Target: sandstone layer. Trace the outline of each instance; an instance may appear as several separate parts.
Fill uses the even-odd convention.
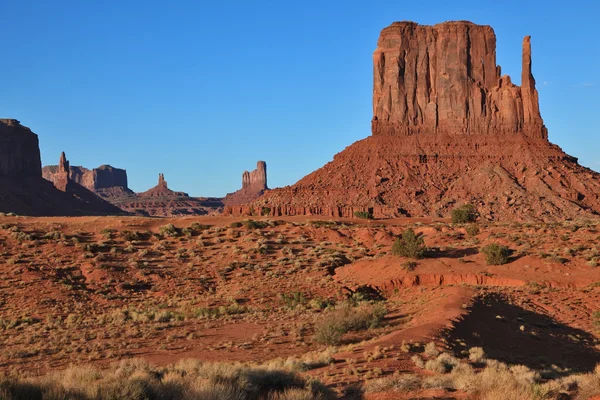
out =
[[[583,218],[600,213],[600,174],[579,165],[577,159],[566,154],[549,140],[539,111],[538,96],[532,72],[530,37],[523,40],[521,86],[513,85],[509,76],[501,76],[500,67],[496,65],[495,35],[491,27],[464,22],[450,22],[432,26],[423,26],[410,22],[393,23],[382,31],[374,57],[374,74],[372,136],[355,143],[336,155],[332,161],[291,186],[269,191],[251,204],[225,207],[225,214],[248,215],[267,208],[273,216],[310,214],[351,218],[356,211],[366,211],[378,218],[401,216],[447,216],[451,209],[465,202],[474,203],[483,217],[489,219],[516,219],[549,220],[560,218]]]
[[[539,112],[537,91],[531,69],[531,54],[530,37],[525,37],[523,44],[522,87],[514,85],[509,76],[501,76],[501,68],[496,65],[496,38],[492,27],[476,25],[468,22],[451,22],[432,26],[423,26],[410,22],[398,22],[382,30],[374,56],[373,115],[373,134],[407,135],[425,133],[461,135],[484,134],[512,134],[519,133],[536,138],[547,138],[547,132]]]
[[[242,175],[242,188],[236,192],[230,193],[223,199],[223,203],[230,206],[237,205],[242,205],[254,200],[262,195],[268,189],[267,182],[267,166],[265,161],[258,161],[256,169],[250,172],[244,171]]]
[[[64,171],[68,170],[68,162],[63,154],[61,158],[58,182],[59,189],[42,177],[41,160],[37,135],[14,119],[0,119],[0,212],[24,215],[63,215],[61,216],[123,214],[121,210],[112,206],[84,188],[73,187]]]

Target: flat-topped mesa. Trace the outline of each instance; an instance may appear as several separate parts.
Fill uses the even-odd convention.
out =
[[[396,22],[382,30],[373,56],[374,72],[372,135],[453,134],[523,134],[529,137],[547,139],[547,132],[539,111],[538,95],[531,69],[531,45],[529,36],[523,40],[522,69],[522,87],[513,85],[509,76],[501,76],[501,68],[496,65],[496,35],[491,27],[461,21],[444,23],[432,26],[423,26],[413,22]]]
[[[21,125],[19,121],[15,119],[0,119],[0,176],[12,178],[41,178],[41,160],[39,148],[38,136],[28,128]]]
[[[263,190],[267,189],[267,177],[266,162],[262,161],[258,161],[256,169],[250,172],[244,171],[242,175],[242,188],[252,188],[258,190]]]
[[[124,190],[129,190],[126,170],[113,167],[109,165],[101,165],[100,167],[90,170],[81,166],[69,166],[70,174],[70,179],[86,188],[95,192],[100,192],[106,189],[121,188]],[[44,179],[54,182],[59,170],[59,166],[55,165],[50,165],[42,167],[42,174]]]

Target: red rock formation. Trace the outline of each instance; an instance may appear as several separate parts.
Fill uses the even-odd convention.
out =
[[[523,59],[522,88],[512,84],[509,76],[500,76],[500,67],[496,65],[496,38],[492,27],[475,25],[469,22],[452,22],[431,26],[422,26],[412,22],[396,22],[382,31],[373,57],[374,61],[373,115],[372,126],[373,134],[411,135],[416,134],[508,134],[521,133],[534,138],[547,138],[547,132],[539,112],[535,82],[531,73],[531,50],[529,37],[525,38],[523,45]]]
[[[70,175],[69,177],[70,172],[69,163],[66,158],[65,152],[62,152],[60,157],[59,162],[57,173],[54,182],[55,187],[61,191],[66,192],[70,181]]]
[[[249,202],[259,197],[268,189],[267,184],[267,169],[266,162],[262,161],[258,161],[256,170],[250,172],[244,171],[242,175],[242,189],[239,190],[233,193],[229,193],[223,200],[223,204],[232,206],[235,205],[241,205]]]
[[[17,178],[36,177],[40,176],[41,166],[41,162],[38,139],[37,135],[28,128],[21,125],[17,119],[0,119],[0,176]]]
[[[374,57],[374,76],[372,136],[353,144],[334,157],[333,161],[291,186],[266,192],[263,196],[245,206],[231,205],[225,208],[224,214],[247,215],[267,208],[273,216],[310,214],[351,218],[356,211],[369,211],[377,218],[400,216],[448,216],[451,209],[465,202],[473,203],[485,219],[540,220],[589,217],[600,213],[600,174],[577,164],[577,159],[566,154],[557,146],[550,143],[539,110],[538,95],[531,69],[531,44],[528,36],[523,43],[522,87],[512,84],[509,76],[502,76],[496,63],[495,34],[491,28],[466,22],[452,22],[431,26],[421,26],[411,22],[393,23],[382,31]]]
[[[75,183],[74,188],[68,177],[68,163],[63,153],[60,165],[61,170],[59,183],[63,190],[57,190],[54,185],[42,178],[41,163],[37,135],[14,119],[0,119],[0,212],[11,212],[22,215],[91,215],[124,214],[121,210],[100,199],[92,193],[84,189],[80,191]]]
[[[202,198],[190,197],[187,193],[174,191],[169,189],[163,173],[160,173],[158,179],[158,185],[144,192],[121,197],[115,197],[108,199],[114,204],[126,211],[140,215],[151,216],[159,216],[202,215],[221,212],[223,206],[221,199],[211,198]]]
[[[127,174],[124,169],[115,168],[109,165],[104,165],[90,170],[81,166],[70,166],[70,178],[75,182],[101,195],[103,189],[108,189],[118,187],[128,190]],[[42,167],[42,173],[44,178],[52,182],[56,182],[56,175],[59,169],[59,165],[51,165]]]

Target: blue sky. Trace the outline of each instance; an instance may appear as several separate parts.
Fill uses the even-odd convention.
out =
[[[520,83],[522,37],[532,35],[533,71],[539,87],[541,112],[550,133],[550,139],[587,166],[600,171],[600,101],[597,93],[600,86],[599,6],[593,1],[554,2],[542,1],[427,1],[272,1],[39,0],[0,0],[2,59],[0,63],[0,117],[16,118],[39,135],[43,165],[56,164],[63,149],[73,165],[95,167],[104,163],[127,169],[131,189],[142,191],[154,186],[161,171],[172,188],[198,196],[222,196],[241,187],[241,171],[254,169],[257,159],[267,160],[270,187],[289,185],[331,160],[334,154],[370,134],[372,79],[372,56],[380,30],[396,20],[412,20],[425,25],[456,19],[491,25],[497,34],[497,62],[516,84]]]

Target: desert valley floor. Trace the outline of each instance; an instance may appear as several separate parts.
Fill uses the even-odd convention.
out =
[[[600,296],[600,220],[569,221],[562,223],[501,223],[453,224],[447,219],[391,219],[387,220],[329,219],[306,216],[277,218],[193,217],[160,219],[137,217],[0,217],[0,344],[0,369],[4,374],[41,375],[73,365],[91,364],[101,368],[122,359],[141,358],[159,366],[190,358],[219,362],[245,362],[290,368],[297,364],[300,375],[315,378],[342,394],[351,390],[353,382],[368,384],[382,378],[407,374],[426,381],[445,376],[417,366],[442,351],[465,360],[471,348],[482,348],[488,358],[561,375],[592,372],[600,360],[598,300]],[[328,335],[325,321],[344,307],[352,314],[379,307],[381,319],[365,329],[354,329],[340,336]],[[424,258],[414,261],[390,254],[395,238],[409,227],[423,234],[427,248]],[[467,398],[464,390],[449,390],[446,384],[424,384],[409,393],[420,393],[421,398]],[[506,265],[488,265],[479,249],[492,242],[508,246],[513,251]],[[401,398],[410,394],[374,389],[366,393],[368,399]]]

